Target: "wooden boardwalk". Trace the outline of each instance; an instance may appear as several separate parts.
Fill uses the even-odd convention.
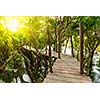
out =
[[[65,55],[61,54],[61,59],[57,59],[55,63],[54,64],[53,69],[53,73],[49,73],[44,81],[44,83],[91,83],[91,80],[88,76],[84,75],[80,75],[80,71],[79,62],[77,62],[77,60],[71,56],[67,55]],[[53,55],[57,56],[57,54],[53,52]]]

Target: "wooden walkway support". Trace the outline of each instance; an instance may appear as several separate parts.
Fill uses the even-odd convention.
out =
[[[53,67],[53,73],[49,73],[44,81],[44,83],[91,83],[91,80],[88,76],[80,74],[80,65],[78,61],[77,63],[77,60],[71,56],[67,55],[65,55],[61,54],[61,59],[57,59]],[[57,54],[53,52],[53,55],[57,56]]]

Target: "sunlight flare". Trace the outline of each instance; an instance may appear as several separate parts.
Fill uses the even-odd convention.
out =
[[[5,17],[6,18],[2,20],[2,25],[3,23],[4,28],[6,28],[11,31],[16,32],[18,31],[20,27],[20,23],[18,19],[17,18],[13,18]]]
[[[13,19],[9,20],[9,21],[7,25],[7,28],[15,32],[17,31],[19,27],[19,23],[17,19]]]
[[[18,20],[16,19],[10,19],[12,20],[8,20],[7,27],[8,29],[14,32],[17,32],[19,28],[20,25]]]

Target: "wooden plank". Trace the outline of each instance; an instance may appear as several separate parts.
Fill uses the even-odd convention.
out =
[[[61,54],[61,59],[57,59],[57,60],[54,65],[53,68],[53,73],[49,73],[44,81],[44,83],[91,83],[91,79],[87,76],[85,75],[81,75],[80,72],[80,65],[79,61],[78,63],[76,59],[70,56],[65,55]],[[57,54],[53,52],[53,55],[57,56]]]

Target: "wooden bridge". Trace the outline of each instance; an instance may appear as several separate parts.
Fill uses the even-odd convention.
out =
[[[67,55],[61,54],[61,59],[57,59],[55,63],[54,64],[53,69],[53,73],[49,73],[44,81],[44,83],[91,83],[91,79],[87,76],[85,75],[81,75],[80,72],[80,68],[79,63],[76,59],[69,55]],[[53,52],[53,55],[56,56],[57,56],[57,54]]]

